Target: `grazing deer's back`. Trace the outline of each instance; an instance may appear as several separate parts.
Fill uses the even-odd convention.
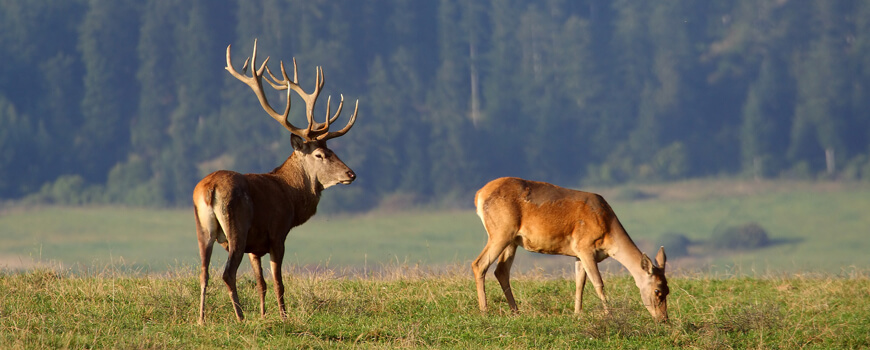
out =
[[[565,243],[573,239],[583,239],[587,245],[596,246],[602,245],[613,224],[618,222],[611,208],[601,196],[597,194],[564,188],[547,183],[515,178],[499,178],[487,184],[477,192],[475,203],[478,214],[485,225],[507,225],[519,232],[524,248],[531,251],[560,254],[565,254]]]
[[[604,199],[598,194],[569,189],[546,183],[510,177],[504,177],[489,182],[476,193],[475,201],[478,211],[485,210],[496,203],[503,205],[510,203],[520,206],[525,210],[536,211],[540,208],[544,208],[548,210],[565,210],[569,209],[574,212],[587,213],[605,217],[613,216],[613,211]]]

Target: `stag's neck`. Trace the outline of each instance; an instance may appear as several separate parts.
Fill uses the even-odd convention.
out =
[[[287,185],[287,189],[296,193],[293,197],[295,210],[298,218],[309,218],[315,214],[323,188],[323,187],[305,168],[299,157],[294,153],[281,165],[270,173],[277,176],[283,180]]]
[[[617,222],[614,229],[611,232],[611,239],[612,247],[609,254],[612,257],[625,267],[633,277],[638,287],[647,273],[641,267],[641,263],[643,254],[625,231],[621,224]]]
[[[270,173],[277,175],[283,179],[292,187],[308,192],[319,199],[322,191],[323,191],[323,187],[306,169],[299,156],[298,158],[295,151],[282,165],[275,169]]]

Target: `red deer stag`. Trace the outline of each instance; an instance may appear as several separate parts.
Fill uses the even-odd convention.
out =
[[[591,276],[592,283],[607,312],[608,306],[597,263],[609,257],[613,257],[628,269],[640,291],[643,304],[655,319],[664,321],[668,319],[666,298],[669,292],[665,274],[666,255],[662,246],[654,262],[637,248],[604,198],[597,194],[567,189],[546,183],[514,178],[499,178],[488,183],[477,192],[475,199],[476,210],[488,235],[488,241],[481,253],[472,264],[480,310],[487,311],[484,278],[489,266],[498,259],[495,275],[513,312],[518,310],[510,285],[510,271],[518,245],[532,252],[572,256],[577,258],[575,265],[575,314],[582,311],[582,294],[587,275]]]
[[[343,135],[350,130],[356,120],[358,103],[346,126],[339,131],[329,132],[330,124],[338,118],[343,105],[343,96],[334,116],[330,117],[330,109],[328,100],[325,123],[314,122],[313,110],[324,83],[323,69],[318,66],[314,91],[308,94],[300,87],[294,58],[294,79],[290,80],[281,61],[282,79],[277,79],[267,67],[268,58],[256,69],[257,46],[255,39],[253,54],[245,63],[241,74],[232,67],[229,45],[226,52],[227,70],[234,77],[248,85],[253,91],[266,112],[290,131],[293,152],[282,165],[265,174],[245,174],[224,170],[209,174],[198,183],[193,193],[199,249],[202,261],[200,281],[201,295],[199,322],[204,322],[206,292],[209,276],[209,265],[215,240],[229,252],[222,278],[228,287],[237,320],[242,321],[244,316],[240,306],[236,285],[236,274],[244,253],[248,253],[257,280],[261,316],[265,315],[265,299],[266,287],[261,268],[261,257],[269,253],[275,291],[282,319],[286,317],[281,266],[285,250],[284,243],[290,229],[304,223],[315,214],[322,190],[337,184],[350,184],[356,177],[353,171],[340,160],[327,146],[326,141]],[[306,105],[307,128],[296,128],[288,119],[290,108],[290,89],[299,94]],[[286,107],[282,113],[276,112],[269,103],[263,90],[264,70],[270,75],[265,79],[275,90],[287,91]],[[244,74],[250,62],[252,73],[251,77]]]

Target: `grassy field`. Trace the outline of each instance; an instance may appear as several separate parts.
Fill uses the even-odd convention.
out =
[[[288,320],[280,320],[270,291],[265,319],[257,316],[254,281],[247,275],[239,282],[242,303],[248,319],[240,324],[235,321],[225,288],[215,280],[209,294],[206,325],[197,325],[198,283],[190,272],[144,275],[108,269],[97,275],[71,275],[40,269],[24,273],[0,273],[0,348],[295,348],[352,347],[375,348],[416,347],[459,348],[732,348],[841,349],[870,347],[870,277],[857,271],[850,276],[830,277],[779,276],[755,278],[710,278],[702,276],[674,276],[670,277],[669,324],[655,324],[642,305],[629,276],[605,276],[612,309],[610,316],[602,313],[601,304],[588,287],[583,315],[572,315],[573,282],[537,272],[523,274],[513,282],[521,313],[512,315],[495,281],[487,281],[491,311],[485,314],[478,312],[473,284],[462,265],[436,272],[408,266],[387,268],[365,278],[338,277],[333,270],[297,271],[287,277]]]
[[[655,253],[661,236],[668,232],[679,232],[699,242],[706,240],[717,227],[755,221],[765,227],[776,244],[763,249],[736,252],[707,250],[693,256],[669,261],[674,269],[718,275],[817,272],[838,274],[870,266],[870,192],[870,185],[853,183],[747,182],[706,180],[645,187],[592,189],[608,198],[629,233],[645,252]],[[50,207],[24,208],[12,207],[0,211],[0,267],[16,269],[45,265],[96,273],[108,266],[124,266],[137,271],[160,272],[194,268],[198,260],[192,209],[170,209],[166,210],[114,207],[86,208]],[[293,230],[288,237],[285,264],[292,266],[311,266],[375,270],[385,265],[443,265],[466,264],[477,256],[485,243],[486,235],[478,218],[470,208],[466,210],[441,211],[379,212],[353,216],[316,216],[308,223]],[[520,269],[572,270],[571,258],[542,256],[521,251],[516,263]],[[222,265],[227,255],[218,247],[212,266]],[[634,199],[639,192],[645,199]]]
[[[469,266],[486,241],[485,231],[471,209],[447,211],[377,212],[352,216],[320,216],[290,233],[285,260],[289,319],[280,319],[270,290],[265,319],[256,316],[255,284],[249,272],[240,276],[240,294],[248,321],[236,324],[223,282],[213,276],[209,295],[207,324],[197,326],[198,284],[195,274],[198,258],[191,209],[165,210],[130,208],[5,207],[0,212],[0,348],[203,348],[226,347],[263,348],[337,347],[539,348],[870,348],[870,215],[870,185],[850,183],[746,182],[706,180],[664,185],[593,189],[608,198],[632,237],[646,252],[653,252],[663,234],[677,231],[700,243],[708,240],[715,228],[754,221],[766,228],[775,244],[763,249],[735,252],[705,248],[688,257],[669,259],[670,324],[654,324],[640,302],[633,282],[613,260],[606,264],[604,277],[613,312],[605,316],[590,286],[586,291],[584,315],[573,316],[572,259],[520,252],[514,287],[521,313],[512,315],[491,273],[487,280],[492,312],[479,313]],[[218,248],[212,267],[217,273],[227,256]]]

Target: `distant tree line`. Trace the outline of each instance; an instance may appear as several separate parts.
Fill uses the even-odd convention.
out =
[[[323,66],[327,80],[324,94],[360,100],[360,117],[353,130],[330,145],[360,176],[353,185],[327,192],[327,210],[362,210],[390,202],[470,205],[473,191],[492,178],[511,174],[570,186],[658,181],[707,176],[870,179],[870,1],[695,0],[661,1],[598,0],[502,1],[449,0],[314,1],[310,0],[222,1],[190,0],[0,0],[0,198],[63,203],[116,203],[161,206],[189,206],[192,187],[206,173],[222,168],[245,172],[268,172],[292,152],[286,131],[263,113],[249,89],[224,72],[226,46],[231,43],[238,68],[258,37],[261,57],[298,61],[303,88],[314,86],[314,66]],[[298,102],[292,116],[303,123]]]

